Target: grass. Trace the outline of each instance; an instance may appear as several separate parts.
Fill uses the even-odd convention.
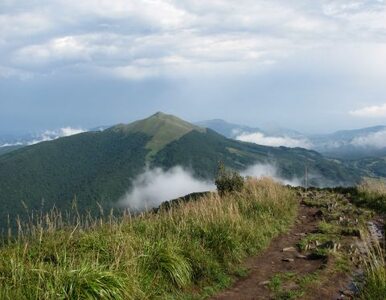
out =
[[[367,254],[364,259],[363,263],[365,272],[365,282],[361,294],[361,299],[371,300],[380,299],[384,299],[386,294],[386,278],[385,255],[385,249],[378,242],[370,238],[367,230],[363,229],[361,232]],[[356,204],[368,207],[385,216],[386,212],[386,183],[385,179],[365,179],[358,187],[359,197]]]
[[[357,246],[355,240],[360,238],[362,239],[364,234],[362,229],[365,225],[374,215],[373,211],[363,208],[359,208],[349,202],[348,199],[357,200],[352,197],[357,196],[352,193],[349,196],[346,191],[343,194],[338,191],[325,189],[325,190],[310,191],[307,198],[303,199],[303,203],[307,205],[318,209],[317,214],[320,218],[317,229],[303,238],[298,245],[301,250],[316,258],[322,258],[324,262],[323,266],[318,271],[299,279],[290,279],[297,283],[299,287],[291,292],[297,292],[306,297],[313,295],[314,289],[327,283],[330,278],[339,274],[350,274],[357,265],[358,267],[362,258],[359,251],[356,251]],[[372,283],[374,280],[367,281],[371,273],[366,272],[366,286],[379,286],[379,282]],[[371,298],[368,294],[362,299],[384,299],[382,298]],[[374,257],[369,257],[368,264],[373,261]],[[367,246],[369,241],[363,241]],[[291,298],[296,298],[293,294]]]
[[[355,204],[367,207],[376,210],[377,212],[385,214],[386,212],[386,179],[380,179],[366,178],[357,188],[359,196],[354,200]]]
[[[303,275],[292,272],[288,272],[280,273],[276,274],[272,277],[268,286],[273,294],[273,299],[297,299],[303,296],[308,288],[315,282],[319,279],[319,271]],[[291,283],[295,286],[291,289],[285,288]]]
[[[167,209],[161,209],[157,214],[149,212],[133,218],[129,214],[118,218],[113,216],[97,219],[77,216],[71,223],[64,220],[69,220],[54,210],[51,214],[37,218],[26,225],[20,224],[18,237],[10,239],[0,247],[0,299],[196,299],[212,294],[230,284],[234,276],[244,275],[240,268],[240,263],[243,258],[258,253],[266,247],[271,239],[287,229],[296,216],[297,206],[296,196],[294,192],[268,179],[247,181],[241,192],[223,195],[210,194],[197,201],[184,203]]]
[[[363,260],[363,265],[365,273],[365,280],[363,288],[362,287],[360,298],[364,300],[371,300],[384,299],[386,294],[386,277],[385,252],[377,241],[371,238],[366,228],[361,231],[364,242],[365,250],[366,254]]]

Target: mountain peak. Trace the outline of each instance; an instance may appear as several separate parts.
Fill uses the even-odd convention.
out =
[[[151,116],[150,115],[150,119],[152,117],[156,117],[163,118],[168,116],[172,116],[174,115],[169,115],[164,113],[160,111],[157,112]]]
[[[173,115],[162,113],[164,112],[157,112],[149,117],[129,124],[121,124],[113,127],[113,130],[118,130],[127,133],[142,133],[147,135],[151,138],[146,147],[151,150],[150,154],[154,154],[173,141],[177,140],[186,134],[194,130],[201,131],[206,131],[204,129],[185,121]]]

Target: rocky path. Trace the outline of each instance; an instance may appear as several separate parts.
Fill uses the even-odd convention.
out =
[[[297,220],[288,233],[279,236],[271,242],[270,246],[261,254],[246,261],[244,265],[249,271],[249,275],[236,281],[233,286],[217,295],[211,298],[214,300],[237,299],[249,300],[259,299],[351,299],[353,294],[347,289],[352,280],[347,272],[332,271],[334,272],[325,271],[334,261],[325,257],[311,254],[309,252],[301,252],[298,246],[300,241],[308,236],[316,233],[318,228],[319,223],[323,217],[319,208],[300,204],[298,214]],[[314,281],[323,280],[323,284],[312,284],[312,288],[304,289],[299,294],[300,287],[298,286],[313,278]],[[275,291],[275,277],[280,278],[291,276],[294,280],[286,280],[282,281]],[[351,243],[355,237],[344,238]],[[291,293],[291,291],[298,291],[298,293]],[[322,278],[316,277],[322,274]],[[282,293],[282,291],[290,291],[286,293]]]
[[[306,273],[310,273],[320,268],[323,263],[321,260],[313,260],[305,259],[297,250],[297,244],[304,235],[315,230],[317,225],[318,220],[315,216],[317,209],[308,207],[301,205],[299,209],[298,219],[296,220],[295,224],[287,234],[283,234],[273,240],[268,248],[258,256],[248,259],[245,263],[245,267],[250,270],[249,276],[236,282],[234,286],[213,298],[218,300],[233,299],[242,299],[246,300],[259,299],[271,299],[271,293],[268,285],[272,277],[279,272],[294,272],[302,274]]]

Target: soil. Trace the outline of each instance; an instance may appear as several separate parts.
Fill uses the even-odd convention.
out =
[[[302,276],[310,274],[327,266],[325,259],[319,258],[315,259],[305,258],[301,258],[298,256],[305,254],[298,252],[297,244],[306,234],[314,232],[317,228],[318,221],[320,221],[317,208],[309,207],[302,204],[299,207],[298,216],[292,228],[287,233],[283,234],[272,240],[270,246],[262,253],[255,257],[250,258],[245,261],[244,266],[249,271],[248,276],[237,280],[232,287],[211,298],[214,300],[221,300],[230,299],[234,300],[271,299],[275,299],[274,295],[268,285],[269,282],[275,274],[289,272],[296,273],[297,276]],[[302,299],[339,299],[340,295],[340,290],[344,290],[351,279],[346,275],[337,273],[328,278],[324,284],[316,288],[311,294],[304,295]],[[294,247],[293,251],[283,251],[283,248]]]

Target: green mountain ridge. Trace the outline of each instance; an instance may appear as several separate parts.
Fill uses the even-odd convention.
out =
[[[168,144],[180,138],[186,134],[194,130],[201,131],[205,131],[205,129],[199,127],[189,123],[175,116],[162,113],[163,112],[157,112],[157,113],[148,118],[128,124],[119,124],[107,130],[114,131],[120,131],[127,134],[134,133],[140,133],[145,134],[151,138],[146,147],[146,148],[150,150],[150,154],[154,155],[156,153]]]
[[[277,168],[278,176],[289,179],[295,178],[303,178],[306,164],[309,170],[311,184],[322,186],[329,185],[348,185],[356,183],[360,178],[350,167],[325,158],[317,152],[299,148],[271,147],[231,140],[209,129],[203,129],[170,115],[158,113],[148,118],[126,125],[121,124],[102,131],[83,133],[22,148],[0,156],[0,228],[4,226],[9,214],[11,221],[17,215],[25,216],[25,206],[30,210],[47,211],[54,206],[62,210],[70,209],[75,197],[80,211],[98,211],[97,202],[105,208],[114,207],[117,200],[131,188],[135,178],[149,168],[160,167],[165,170],[178,165],[190,170],[197,178],[214,179],[218,162],[223,161],[225,165],[237,170],[244,170],[254,164],[274,164]]]

